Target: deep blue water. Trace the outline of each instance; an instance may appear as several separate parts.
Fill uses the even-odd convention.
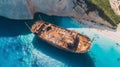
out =
[[[0,67],[120,67],[120,45],[116,42],[113,40],[97,33],[95,32],[89,31],[89,28],[81,24],[77,23],[77,21],[67,17],[58,17],[52,16],[52,17],[45,15],[41,15],[43,20],[47,21],[62,27],[65,28],[78,31],[80,33],[84,34],[88,36],[92,39],[94,38],[93,45],[89,52],[84,54],[76,54],[67,52],[56,48],[41,40],[36,36],[30,32],[28,28],[25,26],[24,22],[28,22],[29,25],[38,20],[40,20],[39,15],[41,14],[37,14],[33,17],[36,17],[32,20],[12,20],[2,17],[0,17]]]

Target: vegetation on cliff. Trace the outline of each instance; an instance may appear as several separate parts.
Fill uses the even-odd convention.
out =
[[[120,16],[116,15],[115,14],[112,9],[109,3],[109,0],[89,0],[85,1],[89,4],[88,7],[88,8],[93,9],[91,10],[95,10],[96,7],[97,11],[98,9],[100,14],[99,15],[108,21],[114,26],[116,26],[119,22],[120,24]],[[92,8],[91,6],[89,7],[89,5],[92,5]]]

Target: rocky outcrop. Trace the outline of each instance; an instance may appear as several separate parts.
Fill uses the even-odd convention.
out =
[[[120,0],[109,0],[111,7],[116,15],[120,15]]]
[[[32,19],[34,14],[34,13],[39,12],[44,13],[50,15],[64,16],[75,17],[79,17],[79,18],[84,15],[85,15],[86,8],[86,4],[85,4],[84,0],[0,0],[0,15],[6,17],[14,19]]]

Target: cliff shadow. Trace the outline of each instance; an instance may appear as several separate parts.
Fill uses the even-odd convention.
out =
[[[35,13],[34,17],[35,21],[37,21],[42,20],[47,22],[50,23],[54,24],[63,28],[81,28],[86,27],[82,25],[75,20],[71,18],[66,16],[62,17],[63,16],[57,16],[51,15],[51,16],[41,13],[37,12],[39,13]]]
[[[58,26],[62,27],[62,28],[96,28],[101,30],[108,30],[108,31],[113,31],[114,32],[118,31],[115,28],[111,28],[103,24],[100,23],[98,23],[92,20],[90,21],[90,20],[82,19],[82,20],[85,20],[89,24],[92,23],[92,25],[97,25],[94,27],[94,26],[90,26],[90,27],[86,26],[86,24],[85,25],[83,21],[77,21],[77,20],[75,20],[75,18],[73,19],[69,17],[54,16],[54,15],[48,16],[49,15],[43,14],[43,13],[40,13],[39,12],[34,15],[34,19],[37,19],[35,21],[43,20],[44,21],[57,25]],[[95,27],[98,26],[98,27]],[[89,22],[91,22],[89,23]],[[99,26],[101,26],[99,27]]]
[[[24,22],[30,22],[33,20],[16,20],[10,19],[0,16],[0,37],[5,37],[3,36],[8,37],[10,36],[11,38],[13,36],[24,35],[31,33],[30,31],[27,27]]]
[[[27,26],[26,26],[24,22],[28,22],[26,23],[31,26],[31,25],[37,21],[42,21],[40,20],[45,21],[46,21],[46,22],[54,24],[64,28],[77,28],[81,27],[77,25],[79,24],[73,23],[73,20],[72,20],[68,17],[52,16],[49,16],[45,14],[41,13],[35,13],[34,18],[34,19],[29,20],[31,19],[25,20],[19,20],[11,19],[4,17],[0,16],[0,37],[5,37],[3,36],[7,37],[12,36],[25,35],[31,33]]]
[[[62,50],[52,46],[46,42],[37,37],[34,38],[32,44],[33,42],[34,46],[33,44],[34,48],[43,53],[59,61],[64,63],[66,65],[72,67],[96,67],[94,65],[94,61],[92,59],[89,55],[90,54],[84,53],[86,54],[78,54],[72,53],[65,51]]]

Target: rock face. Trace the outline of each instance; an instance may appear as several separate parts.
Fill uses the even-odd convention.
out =
[[[2,16],[13,19],[25,19],[32,18],[28,9],[27,5],[25,4],[27,4],[25,0],[0,0],[0,16]]]
[[[32,19],[34,14],[34,13],[39,12],[44,13],[50,15],[65,16],[75,17],[79,17],[79,18],[84,15],[85,15],[86,8],[86,4],[85,4],[84,0],[0,0],[0,16],[9,17],[7,18],[16,19]]]
[[[115,13],[116,15],[120,15],[120,0],[109,0],[111,7]]]

